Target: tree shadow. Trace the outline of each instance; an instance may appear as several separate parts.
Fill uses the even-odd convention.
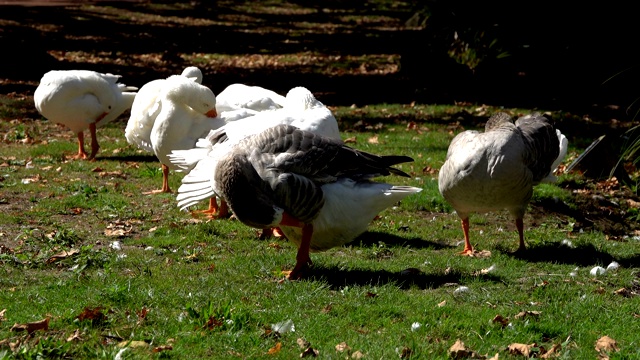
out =
[[[624,267],[640,267],[640,255],[635,255],[625,258],[616,258],[612,255],[597,249],[594,245],[589,244],[572,247],[566,246],[559,243],[553,243],[532,247],[528,247],[526,250],[513,252],[499,246],[499,251],[517,259],[535,263],[538,262],[545,262],[580,266],[607,265],[613,261],[617,262]]]
[[[438,250],[456,247],[449,244],[427,240],[420,238],[407,238],[395,234],[375,231],[367,231],[355,239],[348,245],[353,246],[357,246],[367,248],[376,247],[382,244],[388,247],[408,247],[416,249],[427,249]]]
[[[420,289],[431,289],[453,284],[463,283],[465,278],[469,278],[470,274],[460,272],[455,270],[441,273],[425,273],[417,269],[408,269],[398,272],[393,272],[382,270],[346,269],[340,267],[332,266],[328,267],[320,265],[313,265],[306,274],[305,279],[316,281],[321,281],[327,283],[332,290],[337,290],[349,286],[377,286],[381,285],[392,284],[404,290],[415,288]],[[504,282],[500,277],[490,274],[478,275],[484,280],[490,282]]]
[[[96,160],[127,162],[152,163],[159,163],[158,158],[154,155],[146,155],[140,154],[138,155],[116,156],[102,156],[98,155]]]

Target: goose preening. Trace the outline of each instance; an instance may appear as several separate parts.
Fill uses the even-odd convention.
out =
[[[217,161],[215,167],[215,192],[224,198],[238,220],[249,226],[262,229],[279,227],[289,239],[298,246],[295,268],[287,276],[291,279],[299,279],[311,263],[309,251],[321,251],[347,243],[363,232],[378,213],[409,195],[419,192],[420,188],[373,182],[372,178],[391,174],[408,177],[410,175],[392,166],[414,160],[410,157],[396,155],[380,156],[357,150],[344,145],[342,141],[319,135],[289,125],[281,124],[245,138],[238,142]]]
[[[473,130],[465,131],[454,137],[449,146],[445,161],[439,172],[439,191],[455,210],[461,220],[465,243],[463,254],[472,255],[474,251],[469,238],[469,215],[473,212],[482,212],[507,209],[514,218],[519,237],[519,251],[524,250],[523,217],[533,193],[533,187],[542,182],[556,182],[554,172],[567,153],[568,142],[565,136],[542,114],[536,113],[520,117],[514,123],[510,115],[505,113],[496,113],[487,120],[484,133]]]
[[[158,96],[159,109],[155,118],[150,134],[150,142],[153,152],[162,164],[163,180],[162,188],[151,193],[163,192],[164,193],[171,192],[168,181],[168,171],[178,169],[169,159],[169,154],[175,150],[184,150],[194,148],[198,139],[207,135],[211,130],[216,129],[225,124],[225,120],[218,116],[215,108],[216,98],[210,89],[182,75],[173,75],[166,79]]]
[[[259,112],[252,116],[235,121],[229,121],[223,126],[213,131],[204,138],[197,142],[195,148],[183,151],[173,151],[170,157],[172,162],[183,171],[187,173],[183,178],[177,197],[178,205],[183,211],[203,200],[209,199],[209,209],[205,211],[213,217],[226,217],[228,214],[226,205],[223,199],[219,208],[215,199],[215,167],[218,160],[238,142],[248,136],[279,124],[286,124],[327,137],[341,140],[337,121],[330,110],[314,97],[310,91],[303,87],[296,87],[287,92],[284,108],[275,110]]]
[[[238,110],[239,109],[249,109],[259,111],[275,110],[283,107],[285,102],[285,97],[271,90],[258,86],[251,86],[239,83],[235,83],[228,86],[217,94],[217,101],[216,108],[218,112]]]
[[[130,116],[125,131],[125,137],[128,143],[148,152],[154,152],[151,143],[151,131],[156,118],[162,107],[160,100],[160,94],[167,83],[167,79],[156,79],[145,84],[139,89],[131,107]],[[201,84],[203,76],[201,70],[197,67],[191,66],[184,69],[181,75]]]
[[[108,74],[85,70],[53,70],[44,74],[34,93],[34,105],[41,115],[53,122],[61,124],[67,127],[77,135],[78,143],[78,152],[75,158],[93,160],[99,150],[99,146],[96,135],[96,128],[114,120],[132,106],[138,88],[119,83],[119,75]],[[91,151],[88,155],[84,148],[84,133],[85,129],[89,129],[91,138]]]

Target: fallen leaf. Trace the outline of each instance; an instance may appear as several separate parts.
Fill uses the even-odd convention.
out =
[[[101,322],[105,320],[106,319],[106,315],[102,312],[103,307],[99,307],[93,308],[85,307],[81,313],[77,316],[76,317],[79,321],[90,320],[93,322]]]
[[[42,330],[47,331],[49,324],[49,317],[48,317],[40,321],[30,323],[22,324],[15,323],[9,331],[17,331],[15,332],[23,331],[27,331],[28,334],[32,334],[34,332],[38,330]]]
[[[300,358],[308,357],[309,356],[316,357],[319,355],[319,351],[310,347],[309,347],[303,351],[300,355]]]
[[[503,317],[502,315],[498,314],[492,320],[493,323],[497,323],[501,325],[503,328],[506,327],[509,323],[508,318]]]
[[[351,356],[352,359],[354,359],[358,360],[364,358],[364,354],[363,353],[359,351],[355,351]]]
[[[446,301],[447,300],[443,301],[437,304],[437,307],[442,307],[446,305]]]
[[[272,355],[277,353],[281,350],[281,346],[282,346],[280,342],[279,341],[276,345],[268,350],[267,354]]]
[[[514,343],[510,345],[509,345],[507,349],[508,350],[510,354],[517,355],[522,355],[528,358],[531,351],[531,349],[535,347],[535,344],[529,344],[531,345],[524,344]]]
[[[355,137],[351,137],[349,138],[343,140],[345,141],[342,141],[346,144],[349,143],[357,143],[357,138]]]
[[[80,329],[76,329],[75,332],[66,339],[67,342],[76,341],[80,341],[82,340],[80,336]]]
[[[631,297],[633,294],[634,293],[625,288],[622,288],[615,291],[614,292],[615,294],[620,295],[626,297]]]
[[[368,139],[368,143],[373,144],[379,144],[378,135],[375,135],[373,136]]]
[[[118,347],[123,348],[127,347],[134,348],[142,348],[147,347],[150,345],[146,342],[142,341],[133,341],[129,340],[127,341],[123,341],[117,344]]]
[[[136,311],[138,318],[137,324],[139,324],[143,322],[146,318],[147,314],[149,313],[149,309],[148,309],[145,307],[143,307],[140,311]]]
[[[613,339],[607,336],[602,336],[604,337],[599,338],[596,343],[595,348],[596,351],[601,352],[603,351],[608,352],[614,351],[615,352],[619,351],[619,348],[616,341]]]
[[[410,358],[412,354],[412,350],[410,348],[406,347],[404,347],[399,355],[401,359],[405,359]]]
[[[4,309],[0,311],[0,325],[5,319],[5,317],[6,309]]]
[[[346,342],[343,342],[335,346],[336,350],[337,351],[339,352],[350,351],[351,349],[347,344]]]
[[[156,353],[164,351],[171,350],[173,349],[171,345],[160,345],[162,346],[158,346],[153,349],[153,352]]]
[[[72,249],[68,251],[66,251],[66,250],[52,256],[45,263],[49,264],[59,260],[67,258],[77,254],[81,252],[80,251],[76,249]]]
[[[523,318],[527,316],[532,316],[536,318],[539,317],[540,313],[539,311],[521,311],[521,312],[515,315],[514,317],[515,319],[519,319]]]
[[[544,359],[548,359],[552,358],[557,357],[561,354],[559,354],[559,349],[560,351],[562,347],[561,344],[554,344],[547,352],[540,356],[540,358]]]
[[[301,349],[305,349],[309,347],[310,346],[310,342],[302,338],[298,338],[296,341],[296,342]]]

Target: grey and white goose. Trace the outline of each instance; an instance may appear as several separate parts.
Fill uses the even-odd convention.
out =
[[[291,279],[299,279],[311,263],[309,251],[321,251],[347,243],[363,232],[378,213],[409,195],[419,192],[420,188],[405,186],[397,186],[371,181],[373,177],[393,174],[408,177],[406,173],[391,166],[412,161],[411,157],[394,155],[379,156],[354,149],[344,145],[341,141],[299,129],[291,125],[281,124],[241,140],[217,162],[215,172],[215,192],[224,198],[239,221],[254,228],[268,228],[279,227],[288,238],[298,246],[295,268],[287,275]]]
[[[514,123],[510,114],[499,112],[490,117],[485,126],[484,133],[473,130],[465,131],[454,137],[449,146],[445,161],[439,172],[439,191],[460,217],[464,234],[465,246],[462,254],[472,255],[474,251],[469,238],[469,213],[507,209],[514,218],[519,237],[519,251],[524,250],[523,218],[533,193],[533,187],[542,182],[556,182],[554,172],[566,155],[568,143],[566,138],[554,125],[551,120],[539,113],[535,113],[518,118]]]

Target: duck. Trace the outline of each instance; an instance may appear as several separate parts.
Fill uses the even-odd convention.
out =
[[[446,158],[439,172],[438,179],[439,192],[454,209],[461,221],[464,237],[464,249],[460,254],[472,256],[476,253],[469,239],[469,217],[471,213],[494,211],[506,209],[514,219],[519,238],[519,246],[517,251],[525,251],[523,218],[535,186],[543,182],[550,183],[557,181],[555,171],[567,154],[568,140],[549,118],[538,112],[519,117],[516,121],[507,112],[496,112],[486,122],[484,132],[469,130],[460,133],[453,138],[448,148]]]
[[[160,105],[150,133],[150,142],[153,152],[161,164],[163,176],[162,188],[147,193],[172,193],[168,181],[169,170],[175,170],[178,168],[169,160],[169,154],[175,150],[184,150],[194,148],[197,141],[213,129],[217,129],[225,124],[224,118],[218,116],[215,106],[216,98],[211,89],[184,76],[178,75],[172,75],[166,79],[158,96]]]
[[[121,76],[108,73],[104,73],[88,70],[51,70],[44,74],[34,92],[34,103],[38,112],[48,120],[65,126],[77,135],[78,151],[74,158],[79,159],[94,160],[100,148],[96,134],[96,128],[104,125],[116,119],[132,106],[137,93],[138,87],[128,86],[119,82]],[[84,132],[89,129],[91,140],[91,150],[88,155],[84,148]]]
[[[285,97],[272,90],[256,85],[253,86],[240,83],[234,83],[229,85],[217,94],[217,101],[216,108],[218,112],[238,110],[239,109],[250,109],[258,112],[279,109],[285,106]]]
[[[393,166],[413,161],[411,157],[400,155],[376,155],[346,146],[342,141],[324,136],[286,124],[280,124],[240,140],[217,161],[215,169],[215,193],[225,199],[236,218],[245,225],[260,229],[279,227],[298,248],[295,267],[287,274],[287,278],[293,280],[300,279],[312,264],[309,252],[322,251],[346,244],[365,231],[369,224],[379,212],[408,196],[420,192],[421,188],[373,182],[373,177],[394,175],[409,177],[407,173]]]
[[[173,151],[169,156],[171,160],[185,175],[178,190],[177,201],[181,210],[185,210],[203,200],[209,199],[209,207],[205,212],[212,218],[224,218],[229,216],[228,208],[223,198],[219,207],[216,202],[214,169],[217,160],[230,150],[232,146],[246,137],[257,133],[279,124],[286,124],[330,138],[341,141],[338,123],[332,112],[305,87],[298,86],[289,90],[286,95],[283,108],[270,111],[261,111],[249,117],[242,118],[237,121],[229,121],[223,126],[210,132],[207,136],[199,140],[193,149]],[[261,237],[269,236],[264,231]]]
[[[154,122],[161,109],[160,97],[163,87],[167,81],[166,79],[156,79],[146,83],[139,89],[131,107],[130,114],[125,130],[125,137],[128,143],[146,152],[153,153],[150,137]],[[192,80],[199,84],[202,84],[203,76],[202,72],[197,66],[188,66],[182,71],[181,75]]]

